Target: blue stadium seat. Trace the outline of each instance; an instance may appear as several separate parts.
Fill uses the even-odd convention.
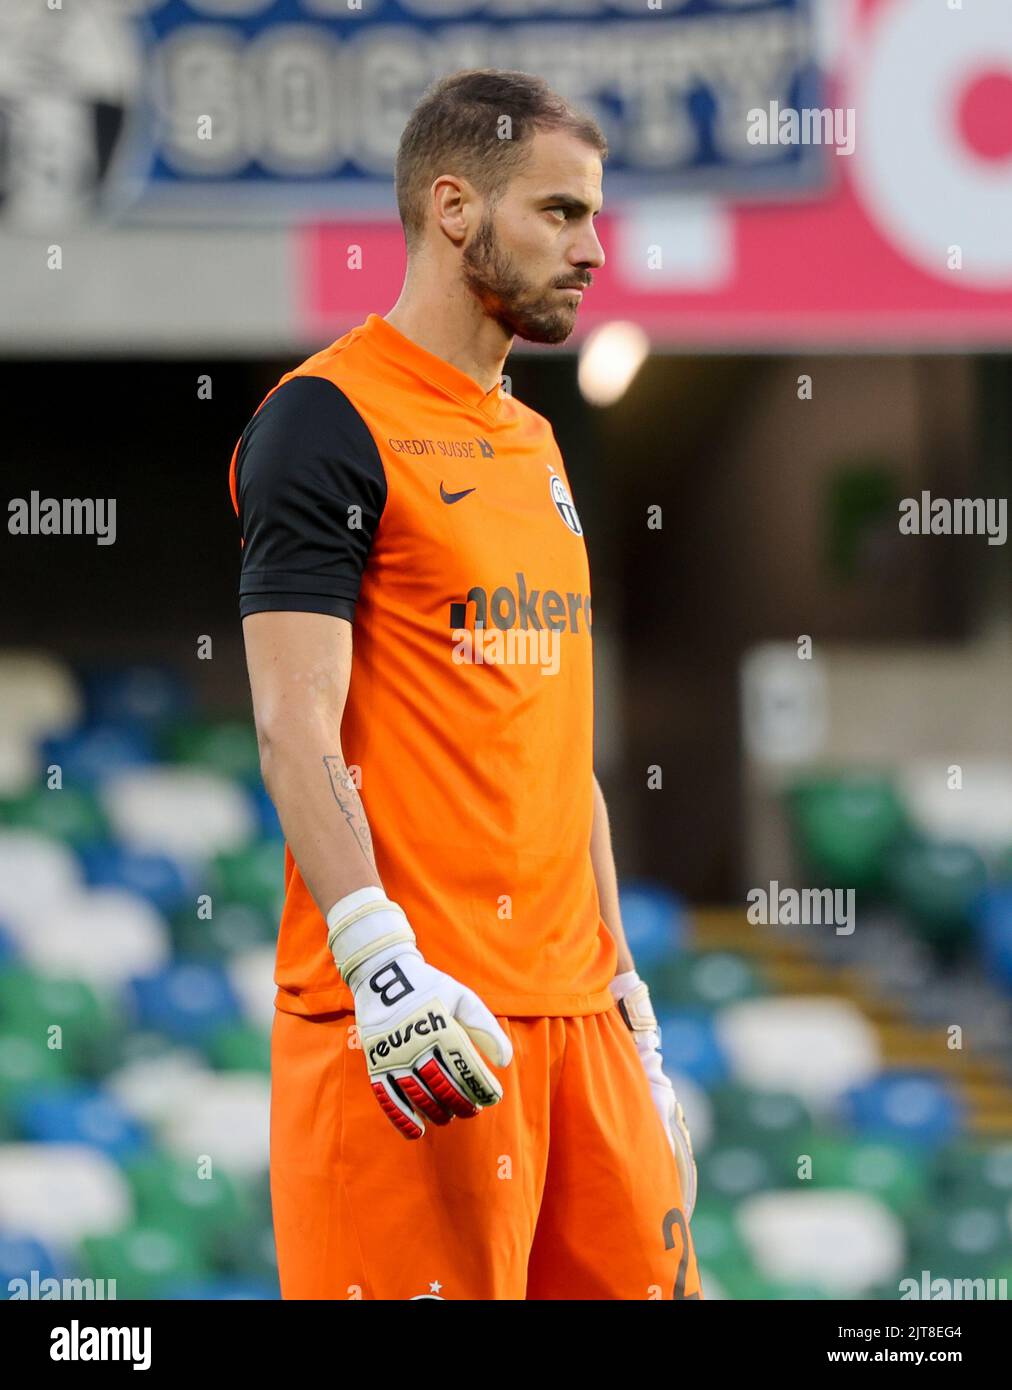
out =
[[[21,1129],[29,1140],[50,1143],[82,1143],[97,1148],[119,1162],[144,1150],[150,1142],[144,1129],[111,1094],[97,1087],[81,1083],[43,1087],[18,1103],[15,1107]]]
[[[79,675],[84,689],[88,719],[92,723],[124,723],[155,727],[190,711],[193,706],[193,696],[191,688],[178,672],[168,667],[152,665],[134,665],[116,669],[105,667],[82,670]]]
[[[181,960],[154,974],[133,979],[130,983],[130,990],[137,1012],[139,1026],[162,1033],[178,1041],[197,1045],[227,1024],[241,1020],[241,1006],[225,970],[213,962]]]
[[[17,954],[17,947],[14,937],[9,928],[5,927],[4,923],[0,919],[0,966],[14,959]]]
[[[974,908],[974,930],[980,945],[988,973],[997,977],[1006,988],[1012,988],[1012,886],[1002,885],[985,890],[979,897]]]
[[[858,1132],[932,1147],[950,1141],[963,1127],[962,1107],[945,1085],[930,1073],[910,1070],[896,1070],[883,1073],[865,1084],[851,1088],[840,1097],[844,1115]]]
[[[43,740],[40,753],[45,765],[55,763],[61,766],[65,783],[92,784],[126,768],[153,763],[154,757],[153,747],[149,736],[139,726],[107,723],[93,725],[68,735]]]
[[[620,907],[624,931],[641,975],[653,964],[665,963],[683,950],[686,931],[686,911],[684,901],[668,888],[648,882],[630,880],[620,886]]]
[[[721,1046],[712,1016],[700,1010],[665,1011],[657,1016],[662,1032],[662,1048],[666,1070],[685,1074],[702,1087],[708,1088],[725,1080],[729,1073],[728,1061]]]
[[[1,1233],[0,1238],[0,1286],[6,1299],[16,1296],[8,1290],[10,1281],[17,1279],[31,1280],[33,1270],[37,1273],[40,1281],[49,1278],[60,1278],[65,1272],[58,1266],[56,1253],[43,1242],[31,1236],[22,1236],[11,1233]]]
[[[116,844],[100,845],[94,844],[80,848],[79,854],[88,884],[98,887],[124,887],[145,898],[160,912],[171,914],[193,900],[199,888],[193,868],[170,856],[135,850]]]
[[[265,788],[261,783],[251,788],[251,793],[258,818],[261,836],[270,839],[283,838],[283,831],[273,803]]]

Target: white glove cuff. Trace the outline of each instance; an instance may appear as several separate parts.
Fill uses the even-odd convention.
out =
[[[648,1033],[659,1033],[659,1026],[651,1004],[648,987],[634,970],[616,976],[611,982],[611,990],[624,1020],[639,1042],[641,1035]]]
[[[610,987],[613,997],[617,1002],[626,996],[633,989],[642,982],[636,971],[632,970],[616,975],[610,982]]]
[[[639,1047],[642,1062],[649,1081],[653,1085],[658,1085],[673,1091],[673,1084],[664,1071],[662,1055],[656,1043],[652,1046],[643,1046]],[[636,1035],[638,1045],[641,1035]]]
[[[347,895],[332,906],[327,915],[328,943],[338,969],[349,988],[353,988],[352,975],[363,964],[393,946],[415,946],[415,935],[401,907],[387,898],[383,889],[375,885],[368,885]]]

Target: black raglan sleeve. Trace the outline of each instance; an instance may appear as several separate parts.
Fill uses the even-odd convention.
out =
[[[262,611],[302,611],[327,614],[353,620],[362,577],[377,525],[386,502],[387,482],[380,455],[370,431],[347,396],[330,380],[314,377],[295,377],[281,385],[256,413],[243,432],[236,460],[236,494],[243,545],[240,584],[240,618]],[[360,525],[350,525],[350,507],[362,508]]]

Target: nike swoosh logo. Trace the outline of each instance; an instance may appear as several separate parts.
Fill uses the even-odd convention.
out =
[[[446,491],[442,481],[440,487],[440,494],[444,503],[451,504],[460,500],[476,490],[476,487],[472,487],[465,490],[453,493]]]

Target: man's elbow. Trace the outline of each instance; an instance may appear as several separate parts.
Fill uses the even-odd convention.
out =
[[[269,790],[271,778],[286,762],[303,759],[306,755],[319,758],[341,754],[340,739],[340,719],[333,715],[307,708],[289,712],[286,717],[260,717],[255,721],[261,774],[265,784]]]

